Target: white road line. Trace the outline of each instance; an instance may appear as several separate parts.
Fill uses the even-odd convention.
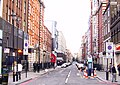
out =
[[[68,78],[66,78],[65,83],[65,85],[68,81]]]
[[[69,76],[70,77],[71,72],[70,70],[65,81],[65,85],[68,81]]]

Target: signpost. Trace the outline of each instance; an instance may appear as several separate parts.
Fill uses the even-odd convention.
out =
[[[24,55],[28,55],[28,40],[25,39],[24,42],[24,48],[23,53]]]
[[[25,64],[26,77],[27,79],[27,75],[28,65],[28,34],[26,33],[24,33],[24,45],[23,54],[25,57],[25,61],[26,59]]]
[[[88,76],[91,76],[92,66],[92,61],[93,63],[92,56],[90,55],[88,55]]]
[[[113,46],[113,42],[106,42],[106,58],[113,58],[113,50],[114,50]]]
[[[107,63],[107,67],[106,76],[106,80],[109,80],[109,76],[108,65],[108,58],[112,58],[111,59],[114,57],[113,53],[114,55],[114,51],[113,42],[106,42],[106,53]]]
[[[92,62],[92,56],[90,55],[88,55],[88,62]]]

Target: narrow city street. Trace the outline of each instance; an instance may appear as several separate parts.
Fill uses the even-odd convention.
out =
[[[66,68],[62,68],[55,70],[51,72],[48,72],[48,73],[34,79],[23,83],[19,85],[89,85],[87,84],[92,85],[97,85],[95,84],[100,85],[109,85],[111,84],[107,84],[95,78],[86,79],[82,77],[84,76],[80,74],[83,74],[79,72],[75,64],[72,64],[72,65]]]

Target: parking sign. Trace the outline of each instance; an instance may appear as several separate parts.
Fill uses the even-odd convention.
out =
[[[113,42],[106,42],[106,52],[108,53],[112,53],[113,51]]]

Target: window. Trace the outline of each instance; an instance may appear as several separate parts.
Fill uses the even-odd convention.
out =
[[[120,34],[120,30],[118,33],[118,42],[120,42],[120,36],[119,38]]]
[[[114,29],[114,34],[113,38],[114,36],[113,41],[115,44],[116,40],[115,38],[116,38],[115,34],[116,36],[115,31]]]
[[[20,8],[20,0],[18,2],[18,8]]]
[[[111,32],[111,40],[113,43],[113,32]]]
[[[108,21],[108,32],[110,32],[110,21]]]
[[[10,13],[10,7],[8,10],[8,20],[10,23],[10,15],[9,17]]]
[[[20,6],[21,11],[22,9],[22,0],[19,0]]]
[[[26,13],[26,2],[24,2],[24,13]]]
[[[6,19],[7,21],[9,17],[8,16],[8,6],[6,6]]]
[[[110,8],[108,8],[108,18],[110,15]]]
[[[16,5],[18,8],[18,0],[16,0]]]
[[[117,29],[116,38],[116,42],[120,41],[118,39],[119,36],[118,35],[118,27]]]

